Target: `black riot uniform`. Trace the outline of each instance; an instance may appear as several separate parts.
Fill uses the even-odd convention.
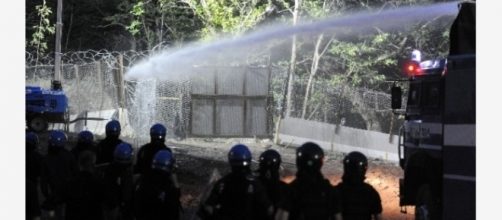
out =
[[[64,217],[64,210],[62,195],[66,181],[74,175],[77,171],[77,164],[75,159],[71,153],[64,148],[67,139],[63,131],[52,131],[49,138],[48,154],[42,159],[41,176],[41,190],[45,198],[42,207],[45,210],[54,210],[56,216],[60,219]]]
[[[91,131],[85,130],[78,134],[78,138],[77,143],[71,150],[71,153],[74,155],[75,159],[78,159],[80,153],[84,151],[90,151],[95,153],[96,155],[96,147],[94,143],[94,136]]]
[[[133,203],[132,205],[134,189],[134,184],[132,168],[133,154],[134,150],[130,144],[122,141],[116,148],[114,152],[114,160],[112,164],[104,168],[105,198],[104,204],[105,206],[105,215],[107,220],[127,220],[133,218]]]
[[[232,172],[216,182],[207,200],[203,203],[198,212],[199,217],[203,219],[234,220],[264,220],[273,218],[273,207],[267,195],[265,190],[261,184],[251,173],[250,167],[251,159],[251,154],[246,146],[240,144],[233,147],[228,154],[230,164],[232,168]]]
[[[136,163],[134,172],[143,175],[151,171],[151,162],[154,156],[158,151],[163,150],[167,150],[171,152],[172,152],[170,148],[168,147],[163,143],[149,143],[140,147],[140,150],[138,151]]]
[[[344,173],[342,177],[342,182],[335,187],[340,193],[342,197],[343,220],[366,220],[377,219],[377,216],[382,213],[381,199],[377,191],[370,185],[364,181],[368,163],[366,158],[362,153],[354,151],[348,154],[343,160],[344,168]]]
[[[143,175],[151,171],[151,166],[152,160],[155,154],[160,150],[167,150],[172,153],[171,149],[165,145],[165,138],[167,130],[162,124],[157,123],[152,126],[150,130],[151,142],[142,146],[141,146],[139,151],[138,151],[136,163],[134,171],[139,174]]]
[[[324,155],[322,150],[316,143],[307,142],[297,149],[297,159],[296,161],[298,170],[294,181],[288,185],[288,189],[283,199],[279,205],[279,212],[288,212],[290,220],[310,219],[323,220],[334,219],[341,214],[341,198],[339,194],[326,178],[325,179],[320,171],[323,161]]]
[[[113,154],[116,146],[122,142],[122,140],[118,137],[120,136],[121,128],[120,123],[116,120],[112,120],[106,124],[106,135],[105,139],[101,140],[98,144],[96,148],[97,156],[97,165],[110,164],[113,160]]]
[[[40,206],[39,202],[38,189],[39,182],[42,157],[37,150],[39,141],[37,135],[33,132],[27,132],[26,135],[26,219],[30,220],[40,216],[41,214]]]
[[[97,160],[97,164],[99,165],[108,164],[112,162],[113,160],[113,153],[114,147],[121,143],[122,141],[121,139],[113,137],[106,137],[106,138],[99,142],[96,149],[98,158]]]
[[[74,177],[70,178],[66,183],[63,195],[63,200],[66,204],[66,220],[100,220],[104,219],[103,212],[103,203],[105,190],[103,180],[95,173],[94,168],[96,160],[96,156],[94,152],[88,151],[82,151],[79,156],[79,170]]]
[[[270,149],[262,153],[259,158],[259,168],[257,171],[258,179],[262,184],[265,188],[268,196],[274,206],[274,211],[276,211],[278,205],[285,193],[286,193],[287,185],[286,183],[280,180],[279,168],[282,161],[279,153],[276,150]]]
[[[228,220],[233,219],[238,220],[265,219],[269,219],[273,216],[270,211],[271,203],[267,196],[266,191],[258,180],[250,174],[247,175],[239,173],[231,173],[218,181],[215,185],[204,205],[206,209],[211,209],[207,219],[223,219]]]
[[[180,196],[180,190],[176,183],[173,181],[172,172],[174,163],[174,159],[169,151],[165,150],[160,150],[154,157],[152,164],[152,170],[144,175],[141,179],[135,191],[134,198],[134,207],[135,215],[137,220],[178,220],[180,216],[181,205],[179,200]]]

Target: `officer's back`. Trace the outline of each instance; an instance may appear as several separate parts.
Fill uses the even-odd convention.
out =
[[[114,161],[108,166],[103,169],[104,170],[105,194],[105,215],[107,220],[123,219],[121,220],[132,219],[132,202],[134,190],[134,185],[132,169],[133,155],[134,151],[132,147],[129,143],[123,142],[116,146],[114,153]]]
[[[105,139],[101,140],[98,144],[96,148],[97,156],[97,162],[95,162],[99,165],[108,164],[112,162],[113,160],[113,154],[116,146],[122,142],[123,141],[119,138],[121,131],[121,127],[120,123],[116,120],[112,120],[106,124],[105,129],[106,135]]]
[[[79,132],[76,145],[71,149],[71,152],[74,156],[77,159],[80,153],[84,151],[90,151],[95,153],[96,154],[97,153],[95,144],[94,143],[94,137],[93,133],[87,130],[86,130]]]
[[[180,190],[176,183],[172,180],[172,171],[174,164],[174,159],[169,151],[165,150],[160,150],[154,157],[152,163],[152,171],[144,175],[140,180],[140,182],[135,192],[134,206],[136,219],[139,220],[177,220],[180,216],[181,205],[179,200],[180,196]]]
[[[287,187],[286,183],[280,180],[280,176],[279,171],[282,160],[280,155],[277,151],[272,149],[268,149],[261,154],[259,158],[259,167],[257,171],[258,177],[257,177],[266,190],[268,197],[274,205],[274,211],[276,211],[277,207],[284,196],[286,192]]]
[[[26,135],[26,219],[32,219],[38,217],[40,217],[41,213],[39,202],[38,189],[42,157],[37,150],[39,141],[38,136],[32,132],[27,132]]]
[[[143,175],[151,171],[151,163],[154,156],[158,151],[163,150],[167,150],[172,153],[171,149],[165,145],[165,139],[167,132],[166,128],[161,124],[158,123],[153,125],[150,129],[150,135],[151,139],[150,143],[144,144],[146,145],[141,146],[138,152],[137,157],[135,168],[135,173],[139,173],[139,174]]]
[[[217,219],[267,219],[268,209],[270,207],[271,203],[266,195],[265,189],[255,177],[250,174],[246,175],[231,173],[224,177],[215,184],[212,192],[207,201],[208,204],[214,204]]]
[[[233,147],[230,151],[228,157],[232,172],[216,182],[209,196],[198,212],[199,216],[203,219],[243,220],[252,219],[271,219],[273,214],[273,207],[263,187],[260,183],[251,173],[250,167],[251,159],[251,154],[246,146],[240,144]]]
[[[95,174],[94,168],[96,160],[95,153],[90,151],[83,151],[79,156],[78,160],[79,162],[79,172],[74,177],[69,179],[66,183],[63,199],[66,203],[66,220],[99,220],[104,218],[103,213],[104,185],[102,179]]]
[[[382,208],[379,194],[372,186],[364,182],[366,172],[368,164],[367,158],[360,152],[355,151],[348,154],[343,161],[344,169],[344,173],[342,177],[342,182],[335,187],[340,193],[342,197],[342,212],[344,220],[362,220],[381,219]]]
[[[55,210],[59,219],[63,217],[62,205],[63,203],[61,197],[67,180],[73,176],[77,170],[77,164],[75,159],[71,153],[65,149],[67,138],[63,131],[51,131],[49,139],[48,154],[42,159],[41,180],[41,189],[45,199],[42,209],[50,210]]]
[[[328,180],[324,179],[323,175],[302,175],[300,174],[289,184],[285,198],[279,207],[286,210],[289,210],[290,214],[289,219],[331,219],[340,211],[341,207],[340,196]]]
[[[279,209],[276,215],[276,219],[284,220],[288,219],[292,220],[309,219],[323,220],[334,219],[341,219],[341,205],[340,196],[328,180],[324,178],[320,170],[324,159],[324,154],[321,148],[316,143],[307,142],[297,149],[297,158],[296,162],[298,170],[294,181],[289,184],[287,192],[285,196],[279,205]]]

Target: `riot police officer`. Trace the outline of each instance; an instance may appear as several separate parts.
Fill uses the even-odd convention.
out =
[[[228,154],[228,160],[231,167],[231,172],[216,182],[208,198],[203,203],[198,212],[199,217],[203,219],[214,219],[243,220],[258,219],[256,220],[271,219],[273,216],[273,206],[268,198],[265,190],[261,184],[252,174],[250,169],[252,156],[246,145],[238,144],[231,148]]]
[[[151,162],[155,154],[160,150],[167,150],[172,153],[172,150],[165,145],[165,140],[167,131],[164,125],[158,123],[153,125],[150,129],[150,135],[151,139],[150,143],[141,146],[138,152],[135,168],[135,173],[139,173],[139,174],[143,175],[150,171],[151,171]]]
[[[97,148],[97,165],[103,166],[102,165],[111,163],[113,160],[113,154],[116,146],[122,142],[123,141],[119,138],[121,131],[121,126],[119,121],[115,120],[111,120],[111,121],[107,123],[105,129],[106,135],[105,139],[104,139],[98,143]]]
[[[324,151],[316,144],[311,142],[307,142],[297,149],[296,154],[296,159],[297,171],[295,180],[288,185],[287,193],[279,205],[279,209],[276,215],[276,219],[280,219],[284,220],[311,219],[321,220],[326,219],[341,219],[341,205],[340,196],[335,190],[328,180],[324,178],[321,172],[321,168],[324,160]]]
[[[71,151],[75,158],[78,159],[78,155],[83,151],[87,150],[96,153],[96,148],[94,144],[94,136],[92,132],[87,130],[83,130],[85,131],[81,131],[78,135],[77,143],[73,148]]]
[[[35,219],[40,219],[41,213],[39,202],[38,189],[40,174],[40,169],[42,161],[42,157],[38,151],[38,147],[39,141],[37,134],[33,132],[27,132],[26,135],[26,219],[30,220]]]
[[[105,194],[105,215],[107,220],[115,220],[122,219],[120,220],[132,219],[132,201],[134,189],[134,185],[132,167],[134,151],[132,147],[129,143],[123,142],[116,146],[114,153],[114,160],[109,166],[104,169],[104,177],[106,193]]]
[[[166,150],[159,150],[155,155],[151,163],[152,170],[144,175],[140,180],[138,187],[136,187],[134,205],[136,220],[177,220],[180,216],[181,205],[179,200],[180,196],[180,189],[177,183],[172,177],[175,160],[170,151]]]
[[[96,156],[94,152],[87,150],[80,152],[78,160],[79,171],[71,178],[66,182],[62,200],[66,203],[66,220],[100,220],[104,219],[103,211],[104,189],[103,180],[97,175],[95,170]]]
[[[278,204],[281,200],[284,195],[287,185],[287,184],[280,180],[280,176],[279,171],[282,160],[281,159],[281,155],[276,150],[272,149],[268,149],[261,154],[259,158],[259,167],[257,171],[258,178],[261,182],[265,188],[268,196],[274,206],[274,211],[276,211]]]
[[[335,187],[341,194],[342,198],[342,212],[344,220],[354,220],[365,219],[369,220],[374,219],[374,220],[381,219],[382,208],[379,194],[372,186],[364,182],[368,165],[368,161],[365,155],[356,151],[354,151],[347,154],[343,160],[344,172],[342,178],[342,182]]]
[[[77,169],[77,164],[75,159],[71,153],[65,149],[67,138],[65,133],[56,129],[55,131],[51,131],[48,142],[48,153],[43,159],[41,173],[41,190],[45,198],[42,208],[51,212],[48,213],[54,213],[57,219],[64,219],[64,203],[62,199],[62,195],[66,181],[76,173]]]

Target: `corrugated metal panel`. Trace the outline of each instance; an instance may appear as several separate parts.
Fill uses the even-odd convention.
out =
[[[222,68],[218,70],[216,82],[217,82],[217,95],[242,95],[243,89],[244,78],[244,74],[243,74],[245,69],[240,67],[231,67],[227,68]]]
[[[215,73],[215,68],[211,68],[207,67],[209,68],[199,68],[195,69],[196,73],[191,79],[192,83],[191,90],[192,94],[196,94],[213,95],[215,94],[215,79],[214,81]]]
[[[193,107],[192,116],[192,128],[191,132],[195,135],[213,135],[214,133],[213,128],[214,102],[213,100],[197,99],[192,99],[192,109]]]
[[[268,69],[261,67],[247,67],[237,66],[235,67],[201,67],[197,68],[198,73],[192,78],[192,130],[191,134],[197,136],[234,136],[238,137],[249,136],[266,136],[268,133],[268,123],[267,101],[269,82]],[[205,100],[208,102],[201,102]]]
[[[246,106],[247,110],[246,111],[246,135],[251,136],[262,136],[267,135],[267,121],[266,100],[248,100]]]
[[[252,95],[256,96],[261,95],[266,96],[268,93],[268,73],[267,69],[263,68],[249,68],[247,69],[246,78],[246,95]]]
[[[216,126],[217,134],[225,136],[239,136],[244,134],[244,126],[243,128],[244,118],[243,112],[244,106],[244,101],[240,99],[225,99],[221,100],[217,100],[216,108],[217,110]]]

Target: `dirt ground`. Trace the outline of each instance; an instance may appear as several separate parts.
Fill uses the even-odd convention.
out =
[[[281,154],[283,161],[281,172],[281,176],[285,182],[289,182],[293,180],[296,169],[294,162],[295,158],[295,148],[287,148],[271,144],[269,140],[237,139],[192,139],[174,143],[176,146],[174,151],[178,160],[180,181],[183,187],[182,192],[182,201],[186,211],[184,219],[194,219],[193,214],[199,204],[201,195],[206,190],[212,174],[217,171],[221,176],[229,172],[228,166],[226,162],[226,154],[233,144],[238,143],[243,143],[249,146],[253,154],[253,158],[258,158],[259,154],[266,149],[271,148],[278,150]],[[366,177],[366,182],[372,185],[379,193],[382,201],[383,211],[382,215],[383,219],[394,220],[414,219],[413,215],[414,211],[412,207],[406,207],[408,213],[401,213],[401,209],[399,205],[399,189],[398,185],[399,179],[402,175],[402,170],[397,164],[376,159],[369,158],[369,168]],[[343,171],[341,160],[344,155],[339,153],[326,152],[327,158],[322,170],[324,174],[334,186],[340,182]],[[255,168],[258,163],[252,163]]]
[[[182,217],[183,220],[191,220],[198,219],[195,213],[205,192],[209,191],[211,179],[216,179],[229,172],[229,168],[227,162],[227,152],[235,143],[242,143],[248,145],[253,154],[253,158],[258,158],[260,153],[269,148],[273,148],[280,152],[283,160],[281,171],[282,178],[285,182],[289,182],[293,180],[296,169],[294,162],[295,160],[295,149],[291,147],[285,147],[273,145],[270,140],[248,139],[197,139],[194,138],[181,141],[168,141],[174,151],[178,166],[178,177],[181,185],[182,195],[181,199],[184,210]],[[369,158],[369,168],[366,177],[366,182],[372,185],[379,193],[382,201],[383,211],[383,219],[394,220],[414,219],[412,207],[407,207],[407,213],[405,214],[400,212],[398,195],[399,193],[398,180],[402,175],[402,170],[397,164],[376,159]],[[322,170],[323,173],[334,186],[340,181],[343,170],[341,160],[344,155],[340,153],[330,152],[326,152],[326,160]],[[41,149],[43,155],[46,151],[45,144],[47,140],[47,133],[40,135]],[[69,150],[76,139],[76,134],[69,134],[70,143],[68,145]],[[138,141],[124,139],[130,143],[137,143]],[[256,168],[257,164],[255,160],[252,167]],[[134,146],[137,151],[138,146]]]

